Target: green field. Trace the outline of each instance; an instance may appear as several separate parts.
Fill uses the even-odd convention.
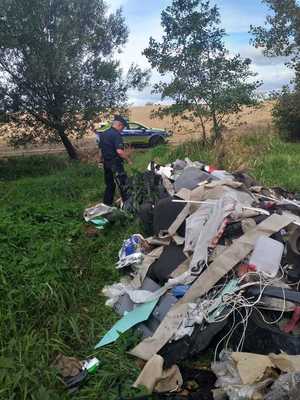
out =
[[[103,286],[119,279],[118,274],[114,267],[122,240],[139,229],[137,223],[131,220],[125,220],[108,227],[97,237],[88,237],[82,215],[84,208],[100,199],[103,191],[102,171],[95,166],[69,162],[63,157],[30,157],[0,161],[0,286],[1,290],[0,301],[1,346],[0,361],[0,399],[11,400],[33,399],[50,400],[69,398],[51,365],[55,357],[59,353],[80,358],[95,355],[102,361],[98,372],[80,391],[76,398],[80,400],[117,399],[119,384],[123,387],[125,396],[131,394],[130,385],[139,373],[135,360],[127,356],[126,352],[138,339],[130,333],[124,336],[115,344],[96,352],[93,349],[96,342],[118,318],[105,304],[101,292]],[[244,139],[240,144],[241,148],[259,148],[254,157],[245,161],[259,180],[268,185],[278,185],[300,192],[300,144],[287,144],[274,137],[260,137],[253,135]],[[134,169],[142,170],[152,158],[162,162],[189,155],[193,159],[203,159],[213,162],[217,155],[214,149],[203,149],[195,143],[188,143],[176,149],[162,146],[157,149],[136,153]],[[232,161],[224,155],[223,166],[231,165]]]

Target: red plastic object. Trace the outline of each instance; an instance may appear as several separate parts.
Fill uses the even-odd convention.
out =
[[[291,319],[286,325],[282,327],[282,331],[288,334],[294,331],[298,324],[300,320],[300,307],[296,307],[294,311]]]
[[[212,166],[208,166],[210,165],[206,166],[204,167],[206,168],[204,168],[206,172],[211,173],[217,170],[218,169]]]
[[[246,274],[252,272],[256,272],[256,267],[255,265],[245,264],[241,264],[238,268],[238,272],[237,272],[239,277],[241,278]]]

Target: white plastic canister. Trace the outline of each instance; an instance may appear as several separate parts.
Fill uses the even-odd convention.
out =
[[[267,274],[271,277],[275,277],[277,274],[280,266],[283,253],[284,249],[284,245],[280,242],[265,236],[260,236],[257,240],[251,257],[249,263],[251,265],[255,265],[258,272],[262,272]]]

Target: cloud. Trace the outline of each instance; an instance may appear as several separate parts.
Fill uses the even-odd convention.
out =
[[[111,11],[114,11],[121,7],[123,7],[125,4],[126,6],[127,0],[108,0],[110,1],[106,1],[107,6],[108,6]]]
[[[235,10],[228,9],[221,10],[221,26],[225,29],[226,33],[242,33],[249,32],[251,23],[253,25],[263,25],[264,20],[256,16],[257,17],[252,18],[242,12],[239,12]]]
[[[268,57],[264,56],[262,49],[256,48],[248,43],[249,44],[245,44],[237,43],[229,38],[227,41],[226,45],[231,54],[235,54],[239,53],[242,57],[251,59],[254,64],[262,66],[279,65],[283,65],[289,61],[289,57]]]
[[[294,72],[282,64],[278,64],[275,68],[274,65],[265,66],[267,65],[262,66],[254,64],[252,68],[256,72],[258,73],[257,78],[258,79],[263,81],[263,84],[260,90],[268,91],[273,90],[278,90],[284,85],[289,83],[294,77]]]
[[[250,28],[250,25],[263,25],[266,17],[267,7],[262,4],[261,0],[252,0],[247,2],[244,0],[236,1],[238,0],[216,0],[211,2],[214,3],[218,6],[221,16],[221,25],[225,29],[227,33],[242,33],[249,32]]]
[[[160,96],[155,94],[151,93],[152,88],[147,88],[141,93],[135,90],[130,91],[128,95],[129,95],[129,99],[128,102],[137,106],[141,106],[145,105],[145,103],[149,102],[156,103],[160,103],[161,101]]]
[[[124,69],[128,70],[129,66],[134,62],[143,68],[150,68],[150,64],[148,62],[146,57],[142,55],[143,50],[148,46],[150,37],[151,36],[158,39],[162,36],[162,29],[160,23],[160,17],[154,18],[144,22],[137,22],[134,26],[130,26],[129,40],[119,58]]]
[[[255,79],[263,82],[262,86],[258,90],[267,92],[274,90],[278,90],[284,85],[289,83],[294,77],[294,72],[285,65],[289,61],[289,57],[265,57],[261,49],[257,49],[249,44],[245,43],[237,43],[233,40],[232,42],[229,37],[227,44],[230,54],[234,54],[239,53],[242,57],[251,59],[252,61],[251,69],[258,74]]]

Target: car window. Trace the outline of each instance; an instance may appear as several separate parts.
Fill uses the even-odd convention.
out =
[[[132,130],[139,130],[144,128],[140,125],[136,123],[129,123],[129,129]]]

